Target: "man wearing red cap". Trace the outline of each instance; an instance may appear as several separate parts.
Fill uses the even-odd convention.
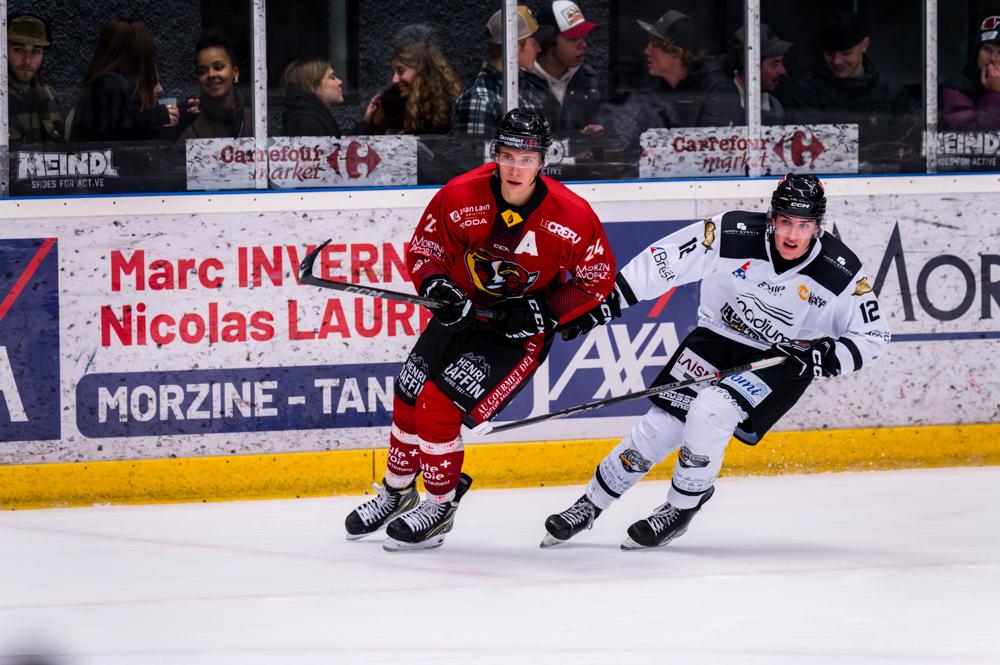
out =
[[[603,127],[596,122],[599,107],[604,99],[596,70],[584,62],[587,45],[587,35],[596,28],[597,24],[587,20],[577,5],[569,0],[555,0],[543,4],[537,15],[538,24],[549,29],[555,34],[538,38],[542,51],[537,58],[534,70],[547,84],[546,113],[555,132],[580,132],[584,134],[591,134],[603,131]]]

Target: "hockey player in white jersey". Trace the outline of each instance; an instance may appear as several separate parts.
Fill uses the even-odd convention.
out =
[[[675,286],[701,281],[697,327],[681,343],[653,385],[697,377],[780,353],[787,357],[783,364],[729,377],[710,387],[684,389],[652,397],[653,406],[598,466],[582,497],[566,510],[548,517],[543,547],[559,544],[593,525],[595,519],[657,463],[679,448],[667,500],[648,517],[630,525],[623,550],[662,546],[684,533],[694,515],[710,498],[731,436],[753,446],[799,399],[814,379],[851,373],[869,364],[884,352],[891,338],[865,271],[856,255],[839,239],[822,228],[827,198],[816,176],[788,174],[776,186],[768,214],[732,210],[678,230],[643,250],[618,273],[616,288],[623,308],[656,298]]]

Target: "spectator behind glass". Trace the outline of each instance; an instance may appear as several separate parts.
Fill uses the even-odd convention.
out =
[[[329,63],[320,57],[305,61],[295,60],[286,67],[281,77],[281,84],[285,89],[285,98],[283,116],[283,136],[341,136],[342,132],[331,111],[331,107],[344,101],[342,82],[335,74]]]
[[[233,138],[253,136],[253,124],[252,111],[235,85],[239,80],[240,73],[234,49],[226,36],[219,32],[206,31],[196,45],[195,74],[199,84],[198,112],[180,135],[179,142],[197,138]]]
[[[541,49],[533,70],[547,83],[546,114],[550,120],[554,132],[578,131],[584,134],[602,133],[605,128],[596,122],[600,106],[604,100],[598,75],[595,69],[584,61],[587,47],[587,35],[596,28],[597,24],[586,20],[576,4],[567,0],[557,0],[543,4],[538,14],[538,23],[550,29],[552,33],[539,37]]]
[[[641,132],[651,128],[723,127],[742,123],[743,113],[741,109],[735,84],[724,72],[718,58],[708,57],[699,49],[693,31],[693,20],[688,16],[675,10],[669,10],[653,24],[639,20],[638,25],[652,36],[644,50],[648,73],[659,80],[657,90],[640,91],[632,94],[619,111],[609,116],[613,129],[613,133],[625,141],[631,150],[637,149]]]
[[[452,118],[452,132],[492,137],[496,124],[504,115],[503,97],[504,93],[502,39],[502,10],[498,10],[488,20],[486,30],[489,46],[489,56],[471,85],[461,93],[455,103]],[[546,33],[549,29],[538,25],[526,5],[518,5],[518,64],[519,68],[518,109],[545,112],[545,99],[547,95],[547,86],[541,78],[532,72],[540,49],[537,39],[539,32]]]
[[[782,40],[765,24],[760,23],[760,79],[762,94],[760,102],[762,125],[774,125],[783,123],[785,114],[783,106],[777,98],[772,94],[786,75],[784,64],[784,55],[793,43]],[[745,28],[741,27],[732,36],[730,42],[730,52],[734,67],[733,81],[738,90],[740,107],[745,109]]]
[[[989,16],[983,20],[974,40],[970,46],[968,61],[961,75],[946,81],[943,85],[941,100],[941,125],[943,129],[958,130],[1000,130],[1000,16]]]
[[[795,121],[807,124],[832,123],[855,123],[859,125],[859,138],[862,150],[874,143],[895,143],[920,139],[915,105],[900,85],[881,77],[874,63],[867,55],[870,39],[867,23],[861,15],[845,12],[834,12],[824,23],[820,33],[820,45],[823,51],[823,62],[818,70],[804,75],[792,86],[791,114]]]
[[[141,19],[115,18],[102,28],[96,49],[86,70],[74,112],[71,139],[77,141],[147,140],[159,138],[160,127],[178,124],[179,112],[176,105],[162,106],[157,104],[155,93],[157,78],[155,49],[152,35],[146,23]]]
[[[60,105],[51,88],[40,80],[40,74],[44,59],[44,49],[52,44],[47,26],[41,18],[27,14],[13,14],[8,19],[7,41],[9,93],[8,98],[9,146],[62,141],[64,137],[64,116]]]
[[[412,24],[401,29],[394,39],[391,60],[393,74],[390,86],[373,97],[365,112],[363,131],[373,134],[430,134],[447,133],[450,128],[452,107],[461,90],[461,84],[433,36],[431,28],[424,24]]]

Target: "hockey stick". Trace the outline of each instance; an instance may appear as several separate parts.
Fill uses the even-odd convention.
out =
[[[332,239],[328,239],[306,255],[300,265],[298,278],[300,283],[328,289],[364,295],[419,305],[426,307],[431,310],[451,308],[454,304],[418,295],[333,280],[317,277],[312,274],[315,261],[320,252],[330,243]],[[486,319],[498,319],[497,312],[475,308],[475,316]]]
[[[621,402],[639,398],[652,396],[698,384],[716,382],[729,376],[778,365],[786,361],[786,356],[776,356],[722,370],[699,378],[688,379],[652,387],[641,391],[590,402],[550,413],[532,417],[522,420],[494,425],[488,420],[471,429],[474,434],[486,434],[500,432],[540,422],[586,412]]]

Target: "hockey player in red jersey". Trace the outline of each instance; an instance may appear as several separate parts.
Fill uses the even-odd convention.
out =
[[[454,304],[450,309],[437,310],[409,355],[396,381],[387,471],[376,496],[362,504],[345,519],[348,539],[360,538],[387,526],[386,550],[421,549],[439,546],[451,529],[458,503],[472,481],[461,472],[464,454],[460,425],[471,427],[493,418],[518,393],[545,358],[558,328],[567,340],[608,321],[616,312],[616,301],[606,298],[612,290],[616,266],[599,219],[587,203],[558,182],[539,174],[552,137],[547,119],[538,112],[513,109],[498,124],[492,143],[495,160],[452,180],[435,195],[418,222],[406,256],[410,276],[419,294]],[[428,496],[420,503],[414,482],[420,471]],[[487,321],[476,318],[476,310],[493,310],[499,317]]]
[[[656,298],[675,286],[701,281],[698,326],[685,338],[655,381],[655,386],[692,378],[775,355],[786,355],[784,364],[731,376],[699,390],[686,388],[652,397],[653,406],[598,466],[585,494],[569,508],[546,519],[543,547],[560,544],[593,525],[595,519],[654,466],[675,450],[679,451],[667,500],[648,517],[629,526],[623,550],[662,546],[683,534],[699,509],[710,499],[731,436],[753,446],[800,398],[814,378],[842,375],[859,370],[883,354],[891,336],[860,260],[841,240],[821,228],[827,202],[821,183],[815,176],[788,174],[773,192],[769,214],[730,211],[684,228],[644,249],[622,269],[615,282],[623,307]]]

